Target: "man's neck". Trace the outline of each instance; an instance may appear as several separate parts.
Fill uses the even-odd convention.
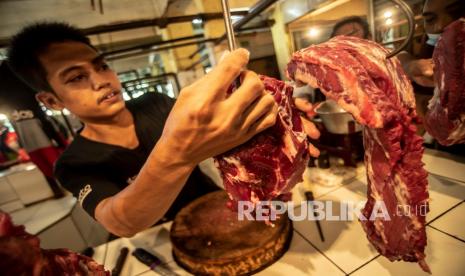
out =
[[[99,142],[103,143],[110,144],[132,149],[137,147],[139,143],[135,129],[134,120],[132,115],[130,111],[126,108],[109,120],[104,122],[100,122],[96,123],[92,122],[86,122],[84,128],[80,134],[82,136],[88,139]]]

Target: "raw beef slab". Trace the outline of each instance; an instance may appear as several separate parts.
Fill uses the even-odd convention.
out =
[[[100,265],[90,258],[73,252],[67,249],[55,249],[45,250],[40,248],[40,242],[38,237],[30,234],[25,231],[24,226],[18,226],[13,224],[9,215],[0,210],[0,275],[39,275],[43,276],[66,275],[85,276],[83,275],[104,276],[108,276],[111,274]]]
[[[336,101],[343,108],[352,114],[357,121],[365,126],[363,131],[368,185],[367,202],[361,213],[369,219],[377,201],[383,201],[391,219],[377,218],[373,220],[360,220],[369,240],[380,253],[392,261],[401,260],[419,263],[423,270],[429,271],[425,258],[424,250],[426,245],[425,218],[428,207],[427,174],[421,161],[423,151],[422,138],[415,134],[416,128],[412,123],[416,121],[415,102],[412,86],[403,71],[397,58],[386,59],[387,50],[374,42],[352,37],[338,36],[325,43],[312,46],[294,53],[287,69],[288,77],[300,84],[308,84],[314,87],[319,87],[327,97]],[[410,213],[403,215],[398,209],[408,211],[410,207]]]
[[[452,23],[446,27],[439,40],[433,54],[434,67],[434,71],[436,86],[434,96],[429,102],[428,109],[424,122],[426,130],[443,145],[449,145],[461,143],[465,143],[465,19],[462,18]]]
[[[233,204],[238,201],[249,201],[254,202],[270,200],[289,193],[292,187],[302,181],[302,175],[306,167],[309,157],[307,136],[303,129],[302,121],[292,99],[293,88],[278,80],[264,76],[260,76],[266,91],[272,95],[278,105],[278,114],[276,124],[255,136],[244,144],[237,147],[225,153],[215,157],[215,163],[221,173],[225,188]]]

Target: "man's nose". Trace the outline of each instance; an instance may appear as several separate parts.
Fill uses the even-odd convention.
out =
[[[98,72],[94,72],[91,74],[91,78],[92,88],[93,90],[97,91],[101,89],[109,86],[110,84],[109,80],[102,74]]]
[[[451,19],[446,16],[440,16],[438,19],[434,29],[435,33],[442,33],[445,27],[446,27],[452,22]]]

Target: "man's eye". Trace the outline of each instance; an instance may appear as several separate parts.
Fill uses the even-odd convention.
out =
[[[103,71],[110,69],[109,65],[105,63],[104,62],[101,66],[101,70],[105,70]]]
[[[69,80],[68,82],[78,82],[84,80],[85,76],[86,75],[78,75],[74,77]]]
[[[433,23],[436,19],[436,17],[434,16],[428,16],[424,18],[425,22],[428,23]]]

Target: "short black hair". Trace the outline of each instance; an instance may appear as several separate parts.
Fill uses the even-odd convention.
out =
[[[74,41],[86,44],[95,49],[90,43],[90,40],[77,28],[66,23],[60,22],[38,22],[25,27],[15,35],[11,39],[9,47],[7,51],[7,63],[15,74],[36,92],[41,91],[54,92],[47,80],[45,69],[39,59],[39,55],[45,52],[50,45],[57,42]]]
[[[465,6],[462,2],[462,0],[456,0],[445,7],[446,12],[455,20],[457,20],[462,17],[465,17]],[[428,0],[423,0],[423,7],[425,6]]]
[[[450,4],[446,7],[446,12],[455,20],[465,16],[465,5],[459,0],[457,0]]]
[[[359,16],[349,16],[351,17],[347,17],[342,20],[337,22],[333,28],[331,35],[331,37],[334,37],[338,29],[347,24],[356,23],[362,26],[364,34],[363,35],[365,39],[369,37],[370,33],[369,28],[369,26],[366,20],[363,18]]]

